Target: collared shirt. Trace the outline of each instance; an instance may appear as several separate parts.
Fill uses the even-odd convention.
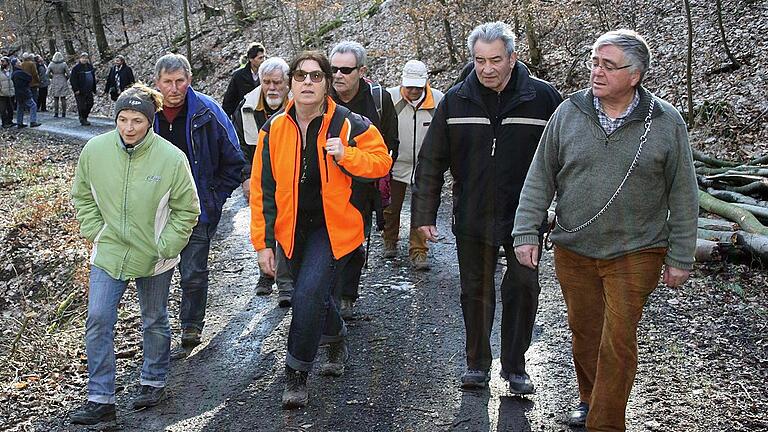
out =
[[[640,98],[639,93],[636,89],[633,98],[630,104],[624,112],[618,117],[614,119],[608,116],[603,110],[598,97],[593,96],[593,104],[596,110],[599,121],[606,134],[610,135],[613,132],[625,123],[627,118],[639,104]]]

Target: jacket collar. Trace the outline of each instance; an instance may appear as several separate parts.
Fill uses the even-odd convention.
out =
[[[417,109],[422,110],[429,110],[435,108],[435,102],[433,94],[429,83],[426,83],[424,91],[425,91],[425,95],[422,102]],[[408,104],[408,103],[405,99],[404,93],[405,89],[401,86],[398,86],[399,90],[397,93],[397,96],[395,100],[393,100],[393,104],[396,105],[401,102]]]
[[[147,152],[154,142],[156,136],[152,128],[150,127],[145,137],[137,144],[130,148],[126,147],[124,142],[117,129],[115,131],[120,148],[130,154],[134,157],[138,157],[142,155]]]
[[[536,95],[529,69],[521,62],[517,61],[513,69],[511,78],[512,88],[505,88],[505,91],[511,91],[514,95],[508,102],[506,106],[500,108],[500,115],[522,102],[533,100]],[[482,85],[479,80],[474,69],[461,84],[457,92],[458,96],[463,98],[470,99],[480,106],[484,106],[482,100],[481,89]]]
[[[327,129],[335,112],[337,107],[336,103],[330,95],[327,95],[325,105],[326,103],[325,110],[323,116],[322,125],[320,129],[321,132]],[[295,119],[295,110],[294,108],[295,102],[292,97],[285,106],[284,111],[287,115],[293,119],[294,123],[298,124]]]
[[[592,89],[588,88],[576,92],[569,96],[569,100],[580,110],[597,121],[598,117],[593,102],[593,94]],[[637,107],[634,110],[627,118],[627,122],[638,120],[643,121],[647,115],[651,100],[656,97],[641,85],[638,89],[640,100]],[[660,104],[657,98],[651,118],[655,118],[663,114],[665,111],[664,107]]]

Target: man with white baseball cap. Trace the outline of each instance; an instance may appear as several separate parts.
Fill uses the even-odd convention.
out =
[[[384,255],[387,259],[397,257],[397,245],[400,222],[400,214],[407,187],[413,183],[415,163],[425,135],[430,124],[436,107],[443,97],[443,93],[430,87],[428,81],[428,70],[426,65],[418,60],[410,60],[403,66],[401,85],[387,89],[391,95],[398,118],[398,128],[400,144],[400,152],[392,170],[391,194],[392,202],[384,211],[385,223],[384,236],[385,248]],[[408,253],[414,268],[418,270],[429,270],[429,265],[427,258],[428,245],[424,236],[413,227],[410,231]]]

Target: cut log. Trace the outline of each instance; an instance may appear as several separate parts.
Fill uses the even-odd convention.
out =
[[[739,231],[737,234],[737,238],[738,244],[746,249],[751,254],[753,258],[760,260],[763,265],[768,264],[768,236],[743,232]]]
[[[711,241],[715,241],[719,243],[724,243],[737,244],[738,240],[738,237],[735,231],[724,231],[710,230],[699,228],[697,231],[697,238],[703,240]]]
[[[744,231],[755,234],[768,235],[768,227],[763,225],[748,211],[716,198],[709,194],[703,191],[699,191],[699,201],[700,207],[709,212],[714,213],[733,221],[737,222]]]
[[[768,208],[762,206],[750,205],[751,204],[734,203],[734,205],[746,210],[747,210],[759,219],[768,219]]]
[[[697,239],[695,254],[695,262],[703,262],[718,261],[722,259],[719,252],[719,246],[717,242],[708,240],[701,239]]]
[[[768,194],[768,179],[762,179],[764,180],[755,181],[746,185],[742,186],[725,186],[725,190],[739,193],[747,195],[754,194]]]
[[[765,177],[754,175],[734,173],[725,173],[721,174],[706,176],[706,180],[714,180],[726,182],[731,183],[736,183],[744,185],[757,181],[765,180]]]
[[[763,155],[765,156],[759,157],[754,159],[749,162],[752,165],[764,164],[768,163],[768,155]]]
[[[713,188],[707,188],[707,193],[718,199],[728,202],[746,204],[755,206],[759,206],[768,207],[768,202],[759,200],[736,192],[722,190],[718,190]]]
[[[720,231],[737,231],[739,228],[738,224],[726,220],[720,219],[703,218],[699,217],[697,227],[701,229]]]
[[[711,166],[720,167],[733,167],[741,165],[741,164],[737,162],[718,159],[707,155],[700,151],[696,150],[692,150],[694,160],[699,161]]]

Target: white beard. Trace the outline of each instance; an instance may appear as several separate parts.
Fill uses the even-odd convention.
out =
[[[266,96],[265,99],[268,106],[273,110],[277,109],[278,108],[282,105],[282,99],[276,97],[272,97]]]

